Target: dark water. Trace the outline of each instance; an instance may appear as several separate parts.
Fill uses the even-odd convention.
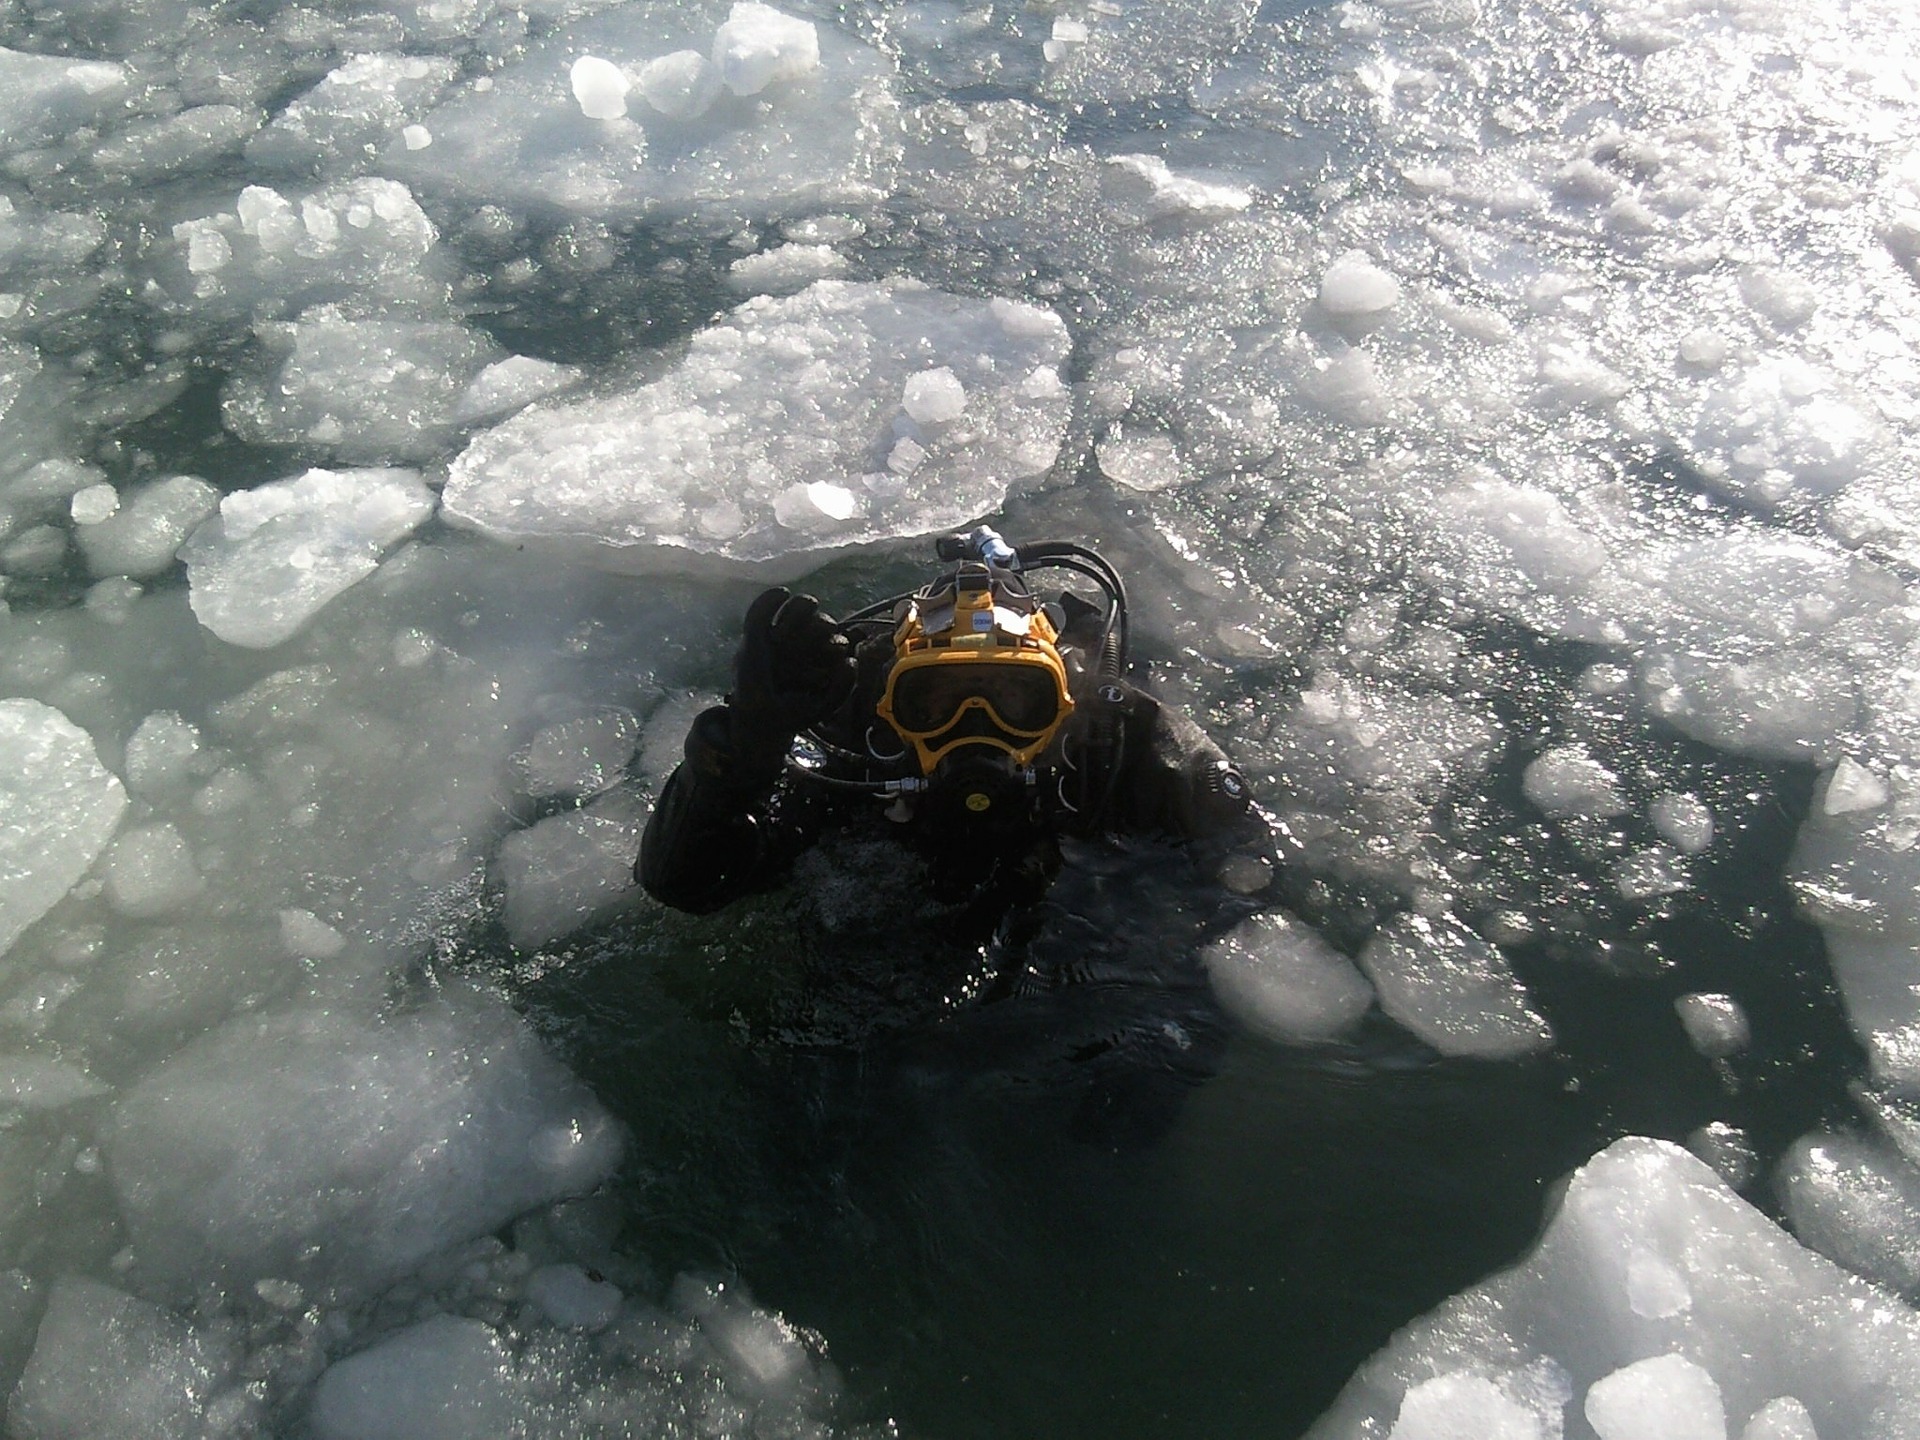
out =
[[[1065,876],[1063,932],[1098,953],[1072,982],[1001,1001],[942,1006],[967,967],[887,953],[883,927],[817,944],[780,895],[706,921],[644,913],[523,969],[521,1003],[635,1135],[621,1187],[630,1245],[662,1280],[686,1268],[733,1275],[795,1323],[818,1330],[849,1383],[841,1418],[896,1421],[904,1434],[952,1440],[1112,1436],[1288,1436],[1302,1433],[1393,1329],[1526,1252],[1556,1180],[1620,1134],[1685,1135],[1713,1119],[1745,1127],[1764,1161],[1815,1122],[1840,1120],[1859,1057],[1827,978],[1820,944],[1778,882],[1809,778],[1786,770],[1739,838],[1740,864],[1639,935],[1660,964],[1631,974],[1537,946],[1512,958],[1559,1039],[1552,1053],[1519,1065],[1442,1060],[1376,1015],[1347,1044],[1285,1048],[1236,1030],[1213,1002],[1201,971],[1153,925],[1151,885],[1111,911],[1112,893]],[[1749,1011],[1755,1043],[1733,1062],[1707,1062],[1689,1047],[1671,1006],[1679,993],[1731,991]],[[1769,1206],[1764,1174],[1748,1193]]]

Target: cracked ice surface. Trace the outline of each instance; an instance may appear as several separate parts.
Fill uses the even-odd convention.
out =
[[[752,300],[695,336],[686,357],[659,380],[587,400],[534,406],[477,439],[453,464],[441,511],[449,521],[501,539],[621,571],[753,566],[772,578],[795,577],[843,550],[964,525],[1044,478],[1059,454],[1069,410],[1056,373],[1069,348],[1066,326],[1050,312],[1025,303],[965,300],[907,281],[860,284],[828,280],[787,299]]]

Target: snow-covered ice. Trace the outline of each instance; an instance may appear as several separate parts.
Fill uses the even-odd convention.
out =
[[[571,559],[625,571],[755,568],[772,579],[795,576],[846,550],[967,525],[1046,476],[1060,454],[1070,409],[1064,395],[1033,394],[1019,382],[1066,357],[1067,327],[1051,312],[1028,304],[962,299],[905,281],[860,284],[828,280],[787,299],[754,299],[695,335],[686,357],[660,379],[577,401],[536,405],[476,439],[454,462],[441,505],[447,521]],[[904,444],[913,448],[911,465],[888,466]]]

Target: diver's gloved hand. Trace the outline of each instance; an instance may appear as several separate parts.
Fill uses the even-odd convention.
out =
[[[832,712],[849,694],[855,674],[852,644],[815,598],[778,587],[763,592],[749,607],[743,625],[743,638],[734,662],[734,689],[731,697],[734,754],[749,771],[777,770],[794,735]]]

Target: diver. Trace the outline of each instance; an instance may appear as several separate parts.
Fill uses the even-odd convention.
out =
[[[1176,842],[1220,888],[1250,911],[1275,877],[1274,838],[1241,773],[1198,725],[1127,679],[1127,592],[1116,570],[1095,551],[1067,541],[1012,546],[984,526],[937,541],[937,555],[950,567],[918,591],[884,599],[836,622],[813,597],[769,588],[747,610],[727,702],[699,713],[645,828],[634,874],[665,905],[701,915],[784,881],[800,855],[831,829],[855,827],[892,837],[918,857],[927,890],[1011,944],[1062,868],[1062,844],[1137,837]],[[1100,603],[1066,587],[1042,597],[1028,581],[1039,570],[1064,571],[1092,583]]]

